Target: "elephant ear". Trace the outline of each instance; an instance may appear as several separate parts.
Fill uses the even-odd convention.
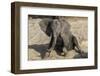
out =
[[[47,36],[51,36],[51,22],[52,20],[48,18],[44,18],[46,19],[42,19],[39,24],[41,29]]]
[[[45,20],[44,19],[39,22],[39,24],[41,29],[45,34],[46,32],[47,24]]]

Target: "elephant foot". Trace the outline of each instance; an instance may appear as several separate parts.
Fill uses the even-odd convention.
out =
[[[51,50],[49,48],[45,54],[44,58],[47,59],[50,55]]]
[[[50,52],[46,52],[44,58],[48,58],[50,56]]]
[[[60,54],[63,56],[66,54],[63,52]]]
[[[62,51],[61,56],[66,56],[66,54],[67,53],[63,52]]]

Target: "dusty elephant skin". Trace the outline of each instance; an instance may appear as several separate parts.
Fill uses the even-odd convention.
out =
[[[60,17],[56,16],[37,16],[31,15],[33,16],[29,16],[29,37],[28,54],[28,60],[33,60],[48,59],[46,60],[51,59],[66,59],[75,58],[73,59],[80,58],[86,58],[88,57],[87,42],[87,18],[73,17],[64,17],[58,16]],[[84,33],[81,32],[84,31]]]
[[[58,50],[57,47],[60,47],[61,51],[63,47],[67,48],[65,49],[69,51],[70,50],[76,50],[79,54],[80,52],[81,57],[82,55],[81,50],[79,46],[78,42],[75,36],[74,37],[70,30],[70,24],[66,21],[65,20],[63,17],[54,17],[51,19],[46,20],[48,19],[45,20],[44,18],[40,23],[40,26],[43,31],[49,36],[51,36],[51,40],[48,48],[48,53],[47,51],[48,57],[50,53],[53,49],[54,50],[55,47],[57,51]],[[60,39],[61,46],[58,46],[59,41]],[[66,55],[66,53],[64,50],[62,54],[65,55]],[[56,48],[55,46],[56,44]]]

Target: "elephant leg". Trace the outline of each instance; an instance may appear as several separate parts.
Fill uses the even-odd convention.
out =
[[[54,50],[56,44],[57,36],[58,35],[52,35],[50,43],[47,51],[45,56],[48,57],[50,56],[50,52],[53,50]]]
[[[67,51],[65,47],[63,47],[63,52],[61,54],[62,56],[66,56],[67,55]]]
[[[78,41],[74,35],[72,38],[73,46],[76,52],[78,52],[81,56],[82,54],[82,52],[80,47]]]
[[[49,45],[48,49],[50,49],[52,46],[54,39],[53,35],[52,35]]]
[[[63,48],[63,52],[61,54],[62,56],[66,56],[67,54],[67,42],[68,44],[66,37],[66,35],[65,34],[61,34],[61,35],[63,42],[64,47]]]
[[[52,51],[55,47],[57,39],[57,35],[53,35],[55,36],[52,36],[49,46],[48,51]]]

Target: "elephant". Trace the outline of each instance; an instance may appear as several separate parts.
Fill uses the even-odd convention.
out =
[[[65,56],[66,56],[66,52],[62,49],[65,47],[67,51],[72,50],[76,50],[74,51],[78,52],[81,56],[82,52],[77,39],[72,33],[70,30],[71,26],[70,25],[66,20],[65,18],[60,16],[61,17],[57,16],[55,16],[51,18],[45,18],[41,20],[39,24],[41,29],[47,36],[51,37],[51,40],[49,44],[48,50],[46,54],[46,56],[49,56],[51,51],[60,47],[61,50],[63,50],[62,55]]]

